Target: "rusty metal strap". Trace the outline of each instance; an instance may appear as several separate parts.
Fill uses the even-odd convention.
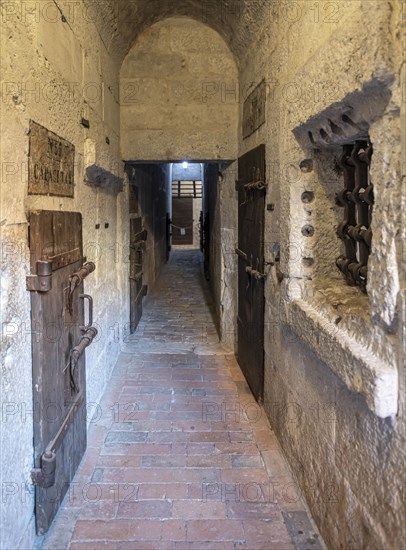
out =
[[[56,465],[56,454],[62,443],[68,429],[73,422],[77,411],[84,401],[84,391],[79,392],[69,409],[63,421],[56,434],[48,444],[45,450],[40,457],[40,468],[34,468],[31,472],[31,476],[33,484],[44,488],[52,487],[55,483]]]
[[[247,261],[247,254],[242,251],[238,248],[236,248],[235,251],[236,254],[241,258],[246,261]]]
[[[144,271],[141,271],[137,273],[133,276],[130,276],[129,278],[130,280],[139,281],[142,277],[144,273],[142,272]]]
[[[148,231],[144,229],[140,232],[134,235],[132,239],[132,241],[137,242],[142,241],[146,241],[148,236]]]
[[[52,261],[52,270],[55,271],[61,268],[81,260],[82,256],[80,247],[77,247],[68,251],[52,256],[48,256],[47,260]]]
[[[143,286],[139,292],[134,300],[134,304],[137,304],[141,298],[145,297],[146,296],[148,291],[148,287],[147,285],[143,285]]]

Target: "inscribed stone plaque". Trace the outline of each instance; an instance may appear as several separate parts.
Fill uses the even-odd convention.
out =
[[[245,139],[255,132],[260,126],[265,123],[266,86],[265,80],[263,80],[251,93],[245,101],[243,108],[243,138]]]
[[[74,169],[75,149],[74,145],[50,131],[42,126],[31,120],[30,125],[29,151],[28,174],[28,194],[35,194],[74,197]]]

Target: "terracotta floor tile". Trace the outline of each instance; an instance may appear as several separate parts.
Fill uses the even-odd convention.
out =
[[[205,541],[209,542],[216,541],[236,541],[244,539],[244,531],[242,522],[238,520],[192,520],[187,522],[187,539],[194,542],[201,541],[199,542]]]
[[[173,518],[192,519],[224,519],[226,516],[225,507],[222,502],[214,503],[215,502],[187,501],[178,501],[173,504]]]
[[[135,502],[123,502],[118,505],[117,518],[154,518],[167,519],[172,517],[172,503],[162,499],[160,500],[139,500]]]
[[[173,500],[182,499],[186,499],[188,491],[187,492],[188,485],[184,483],[139,483],[138,497],[140,500],[157,499],[168,499]]]
[[[128,538],[130,531],[130,522],[128,521],[113,520],[109,521],[97,520],[78,520],[75,527],[72,537],[72,540],[125,540]]]

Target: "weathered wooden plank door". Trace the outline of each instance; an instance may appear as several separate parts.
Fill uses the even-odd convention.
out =
[[[172,223],[172,221],[169,213],[166,213],[166,261],[169,261],[171,249]]]
[[[142,306],[143,298],[147,293],[147,286],[143,284],[143,256],[145,248],[145,242],[147,238],[147,231],[142,229],[142,217],[130,218],[130,332],[134,333],[142,316]]]
[[[204,216],[203,226],[202,230],[203,236],[203,247],[204,269],[204,273],[206,280],[210,281],[210,235],[211,231],[210,222],[210,213],[211,212],[207,211]]]
[[[238,339],[237,356],[238,362],[255,397],[258,401],[262,401],[264,378],[264,266],[264,216],[266,187],[265,182],[265,145],[261,145],[239,158],[238,165],[238,172],[239,178],[237,183],[238,197],[238,273]]]
[[[35,508],[37,533],[41,535],[46,533],[69,487],[86,448],[86,381],[84,348],[91,343],[97,332],[91,325],[92,309],[91,296],[83,296],[83,278],[94,270],[94,264],[83,265],[82,232],[82,219],[80,213],[69,212],[33,211],[29,216],[31,275],[27,277],[27,288],[31,293],[32,348],[35,468],[31,474],[35,487]],[[87,326],[84,320],[84,298],[89,300],[89,322]]]
[[[172,216],[172,241],[173,245],[193,245],[193,198],[186,197],[178,198],[173,197],[172,202],[173,207]]]

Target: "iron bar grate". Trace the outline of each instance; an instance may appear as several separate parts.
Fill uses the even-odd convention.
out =
[[[344,172],[344,188],[336,197],[337,204],[344,208],[344,218],[337,228],[337,234],[344,244],[344,254],[337,258],[336,265],[343,274],[348,284],[358,286],[366,293],[368,261],[370,255],[372,238],[371,222],[374,199],[373,187],[370,176],[370,167],[373,149],[372,145],[369,140],[359,140],[352,144],[345,145],[340,160],[340,165]]]

